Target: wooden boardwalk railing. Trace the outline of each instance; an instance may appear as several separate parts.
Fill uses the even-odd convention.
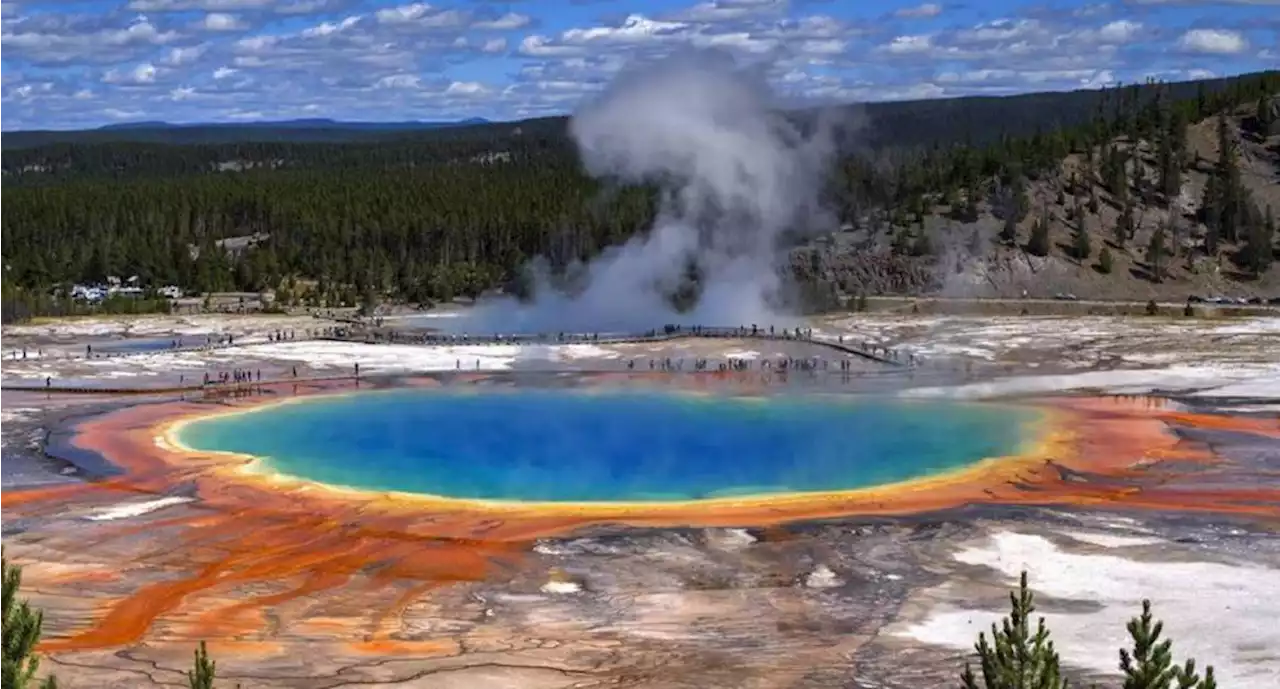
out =
[[[859,357],[898,369],[915,368],[922,361],[913,355],[851,339],[809,335],[803,331],[771,332],[767,330],[719,327],[698,327],[633,334],[604,334],[510,335],[479,336],[403,333],[390,331],[358,333],[352,332],[314,336],[304,339],[374,344],[393,344],[425,346],[498,345],[637,344],[699,339],[750,339],[808,344]],[[39,392],[66,394],[137,395],[158,395],[197,392],[217,394],[268,386],[350,380],[358,380],[360,376],[346,374],[314,377],[289,377],[255,381],[194,383],[184,385],[153,387],[59,386],[50,381],[46,384],[21,383],[0,385],[4,391]],[[216,347],[223,349],[262,343],[236,343]],[[149,352],[191,351],[187,349],[163,349]],[[404,371],[392,375],[410,375],[421,372]],[[390,374],[366,374],[366,379]]]

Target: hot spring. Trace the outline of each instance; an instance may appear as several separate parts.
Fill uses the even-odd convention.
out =
[[[180,427],[176,439],[191,450],[233,452],[256,457],[259,470],[332,485],[372,491],[395,491],[461,499],[545,502],[610,502],[683,501],[733,496],[842,491],[900,482],[958,469],[987,458],[1018,453],[1030,438],[1039,412],[1002,406],[822,396],[733,397],[628,389],[514,389],[404,389],[319,397],[195,420]]]

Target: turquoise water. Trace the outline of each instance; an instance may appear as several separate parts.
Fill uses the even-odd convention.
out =
[[[772,397],[764,399],[694,396],[659,392],[522,389],[477,392],[404,389],[316,399],[190,423],[181,431],[180,440],[192,449],[230,451],[262,457],[270,470],[334,485],[465,498],[536,501],[644,501],[685,500],[736,495],[843,490],[894,482],[957,468],[982,458],[1015,453],[1035,412],[972,405],[855,400],[826,397]]]

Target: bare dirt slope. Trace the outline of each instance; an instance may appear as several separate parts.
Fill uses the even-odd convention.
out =
[[[969,223],[952,220],[949,206],[936,206],[922,226],[934,244],[933,256],[915,257],[892,253],[891,240],[901,228],[873,219],[862,229],[849,229],[821,239],[793,253],[792,268],[800,277],[846,294],[943,294],[951,296],[1044,297],[1070,293],[1084,299],[1181,300],[1192,294],[1249,297],[1280,297],[1280,268],[1274,267],[1259,280],[1241,271],[1232,259],[1242,245],[1224,244],[1216,258],[1206,257],[1202,248],[1206,229],[1199,217],[1205,186],[1219,157],[1216,117],[1187,127],[1188,159],[1182,173],[1182,194],[1167,206],[1153,194],[1135,204],[1136,233],[1122,248],[1114,242],[1114,228],[1122,211],[1095,174],[1090,177],[1084,155],[1065,158],[1056,174],[1028,183],[1031,211],[1019,225],[1019,243],[1025,243],[1038,216],[1049,217],[1050,255],[1039,258],[1020,248],[1001,246],[994,240],[1003,225],[988,202],[982,203],[979,220]],[[1260,210],[1269,206],[1280,216],[1280,135],[1260,136],[1253,125],[1256,106],[1245,106],[1228,115],[1228,127],[1237,144],[1242,183]],[[1177,228],[1172,239],[1178,255],[1167,260],[1166,274],[1160,282],[1153,281],[1143,254],[1152,234],[1160,226]],[[1149,180],[1156,180],[1155,151],[1150,142],[1117,140],[1116,146],[1135,152]],[[1082,220],[1090,236],[1092,250],[1089,260],[1079,261],[1070,256],[1071,237]],[[1098,256],[1105,245],[1114,258],[1110,275],[1099,271]],[[1081,202],[1082,218],[1075,216],[1076,196],[1086,202],[1092,192],[1099,200],[1096,213]],[[1139,199],[1135,189],[1130,188],[1130,198]]]

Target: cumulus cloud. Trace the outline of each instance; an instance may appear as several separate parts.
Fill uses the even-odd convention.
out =
[[[781,0],[680,0],[659,10],[639,0],[618,0],[613,14],[567,27],[540,30],[547,12],[542,3],[500,4],[403,0],[117,0],[61,6],[53,2],[3,2],[5,127],[93,124],[108,110],[149,112],[148,117],[188,121],[262,110],[272,117],[322,116],[357,119],[537,116],[572,111],[583,97],[597,93],[629,62],[655,60],[687,49],[716,48],[757,65],[792,103],[817,100],[877,100],[1086,87],[1156,78],[1189,78],[1212,55],[1214,71],[1221,75],[1274,67],[1277,49],[1265,32],[1277,27],[1263,0],[1126,0],[1120,3],[1012,8],[1008,17],[984,17],[971,6],[921,0],[890,12],[903,21],[945,17],[946,23],[867,23],[836,17],[835,4]],[[1158,13],[1135,5],[1197,4],[1234,5],[1216,25],[1187,25],[1181,13]],[[484,93],[449,92],[450,85],[474,80],[485,85]],[[156,67],[153,84],[133,77],[141,63]],[[486,60],[480,71],[452,71],[476,59]]]
[[[39,65],[52,65],[76,62],[93,63],[121,62],[178,39],[179,34],[171,30],[162,30],[145,18],[139,18],[125,25],[115,24],[111,19],[78,15],[34,15],[5,23],[2,38],[6,59],[16,59]]]
[[[217,12],[212,12],[205,15],[196,25],[197,28],[207,31],[216,32],[229,32],[240,31],[248,28],[248,24],[243,19],[236,15],[227,13]]]
[[[901,8],[895,11],[894,15],[900,18],[931,18],[939,15],[943,12],[943,8],[940,4],[934,3],[925,3],[912,7]]]
[[[128,9],[139,12],[188,12],[265,13],[281,15],[301,15],[335,11],[351,4],[351,0],[131,0],[125,5]]]
[[[145,62],[137,65],[131,69],[123,71],[117,69],[107,70],[102,79],[103,83],[131,86],[149,85],[155,83],[159,70],[151,63]]]
[[[788,8],[788,2],[784,0],[708,0],[671,14],[671,18],[681,21],[709,23],[731,21],[781,13]]]
[[[1221,55],[1232,55],[1245,52],[1249,46],[1248,40],[1240,32],[1226,29],[1195,29],[1184,32],[1177,44],[1184,50],[1195,53]]]

